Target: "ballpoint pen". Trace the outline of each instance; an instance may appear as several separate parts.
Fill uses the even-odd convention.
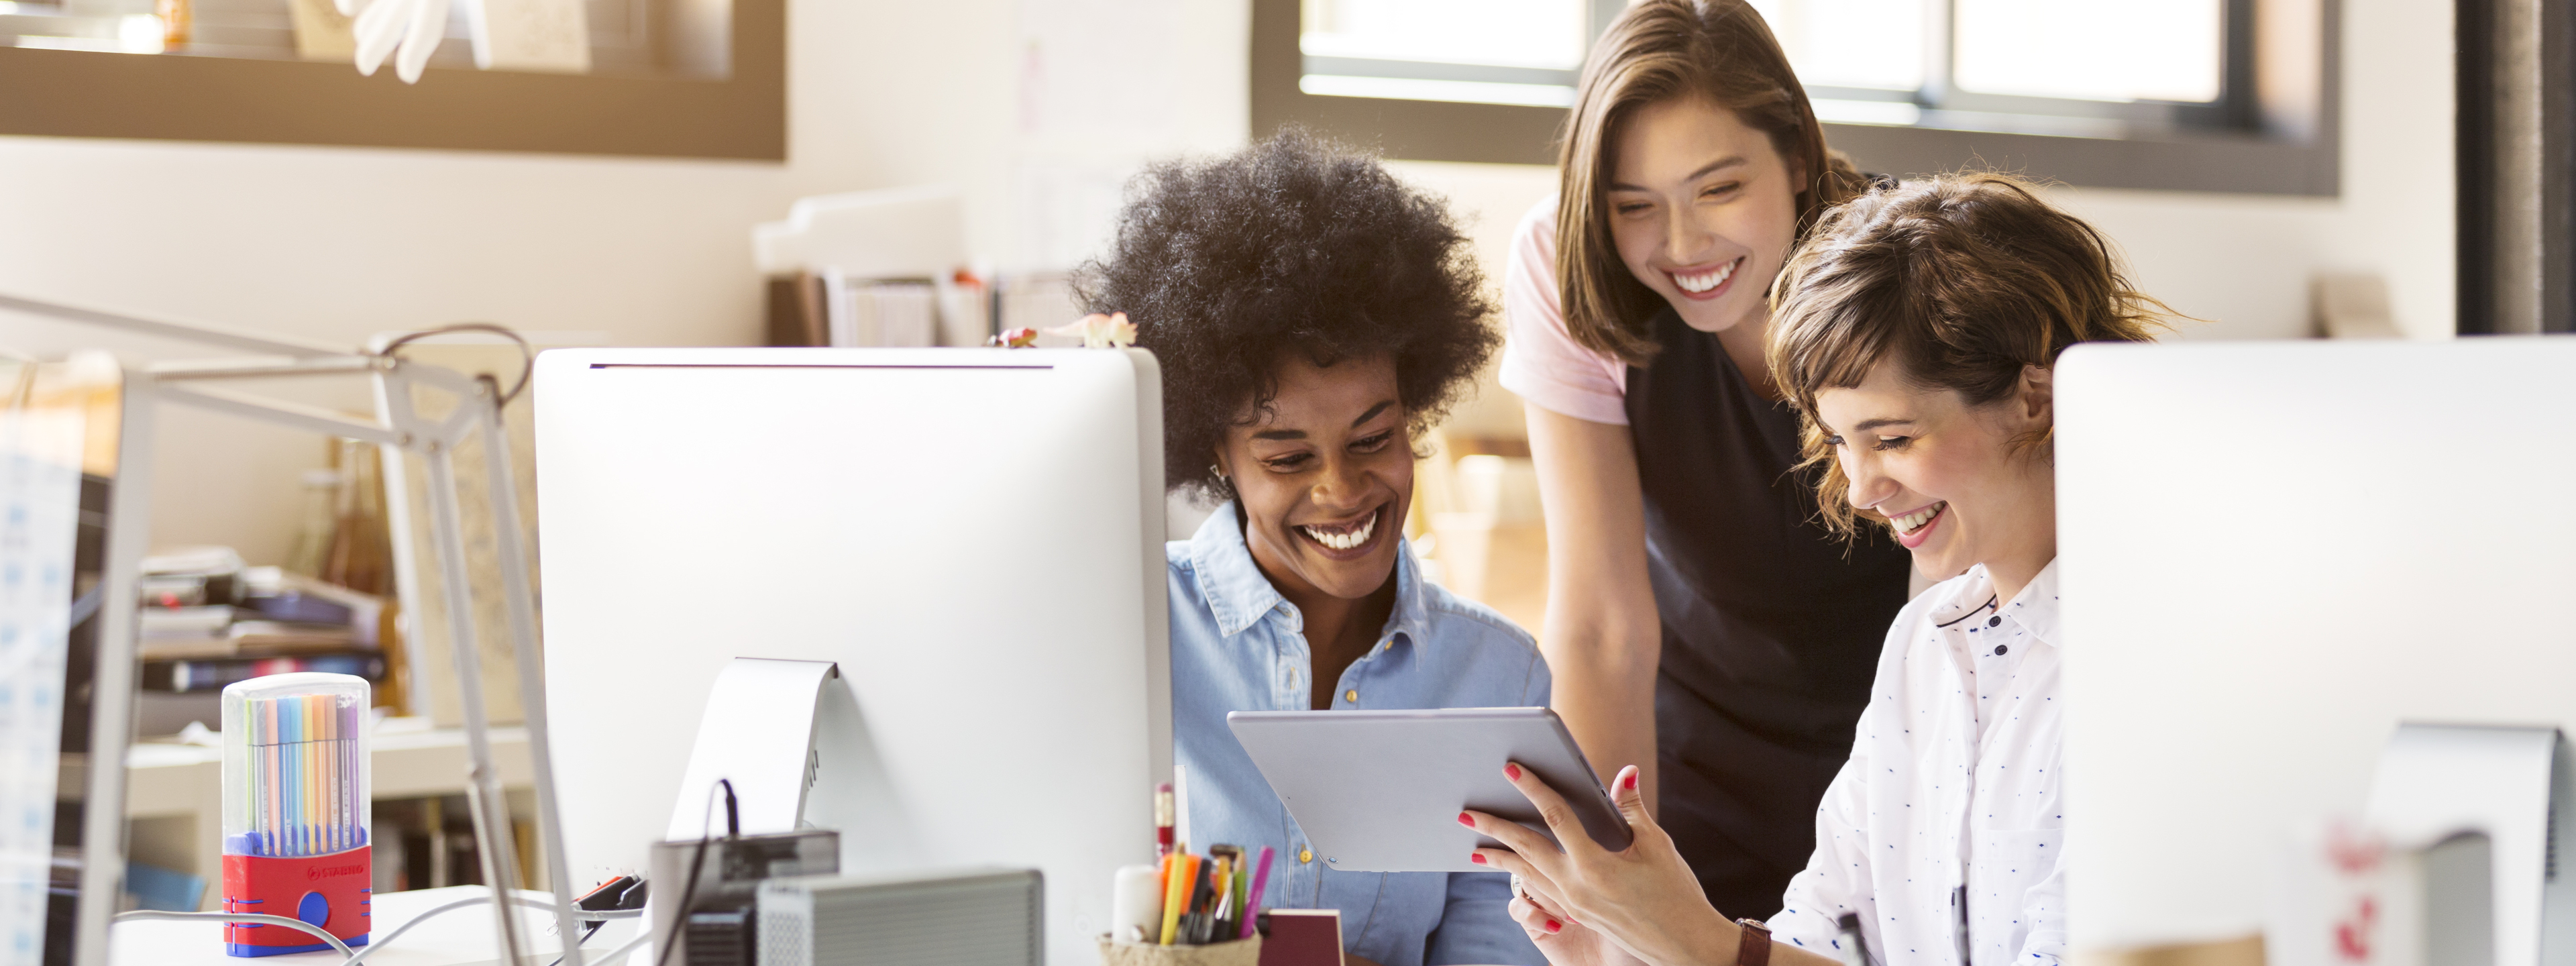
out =
[[[1192,884],[1189,894],[1188,906],[1193,912],[1186,934],[1189,942],[1196,944],[1205,942],[1206,910],[1213,893],[1211,877],[1215,865],[1215,861],[1193,858]]]

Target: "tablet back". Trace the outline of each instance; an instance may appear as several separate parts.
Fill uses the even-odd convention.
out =
[[[1501,773],[1506,762],[1517,762],[1556,789],[1572,806],[1592,839],[1606,849],[1625,849],[1631,832],[1563,724],[1546,708],[1473,708],[1388,711],[1232,712],[1228,724],[1328,866],[1341,871],[1494,871],[1468,861],[1473,848],[1501,845],[1456,821],[1461,810],[1472,809],[1518,821],[1546,834],[1536,809]]]

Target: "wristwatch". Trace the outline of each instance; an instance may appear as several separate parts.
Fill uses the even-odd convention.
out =
[[[1771,948],[1771,932],[1763,921],[1744,917],[1736,922],[1741,928],[1737,966],[1767,966]]]

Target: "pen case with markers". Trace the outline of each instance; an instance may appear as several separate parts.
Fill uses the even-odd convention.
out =
[[[221,882],[223,911],[283,916],[320,928],[353,947],[368,942],[372,875],[368,837],[370,819],[368,726],[372,692],[366,679],[344,674],[293,673],[254,678],[225,687],[221,704],[224,753],[223,849]],[[318,936],[277,923],[227,923],[223,928],[226,951],[232,956],[253,957],[330,949]]]

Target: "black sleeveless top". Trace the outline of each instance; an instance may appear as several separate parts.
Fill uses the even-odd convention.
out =
[[[1762,399],[1712,335],[1691,329],[1668,307],[1651,324],[1661,351],[1648,366],[1628,369],[1625,399],[1644,498],[1650,576],[1663,627],[1656,701],[1661,820],[1717,908],[1730,917],[1774,915],[1791,878],[1806,867],[1815,844],[1815,809],[1850,752],[1886,632],[1906,599],[1910,558],[1888,535],[1872,531],[1853,544],[1831,534],[1817,518],[1813,473],[1797,471],[1799,420],[1790,404]]]

